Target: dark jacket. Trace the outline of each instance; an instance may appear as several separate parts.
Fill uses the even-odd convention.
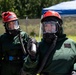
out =
[[[55,47],[49,56],[47,61],[41,73],[45,73],[44,74],[46,73],[46,75],[69,75],[69,72],[70,74],[73,69],[73,66],[75,62],[76,56],[76,43],[71,39],[66,38],[66,35],[63,35],[58,38],[58,39]],[[31,61],[30,57],[28,56],[26,57],[23,68],[25,72],[31,73],[29,75],[33,74],[32,75],[36,74],[37,71],[41,65],[41,63],[45,56],[51,45],[46,43],[43,39],[39,44],[39,49],[38,47],[39,51],[38,49],[39,52],[37,58],[37,60],[35,61]]]
[[[19,38],[19,36],[18,35],[14,37],[11,36],[6,33],[5,33],[1,35],[0,38],[0,60],[1,70],[1,74],[0,75],[19,75],[20,70],[22,67],[24,60],[25,55],[24,54],[22,50],[21,44]],[[25,32],[21,31],[22,40],[23,40],[25,47],[27,42],[27,41],[29,37]]]

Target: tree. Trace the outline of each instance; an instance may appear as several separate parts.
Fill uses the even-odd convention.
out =
[[[46,7],[48,7],[59,3],[63,1],[69,1],[67,0],[0,0],[0,14],[5,11],[12,11],[16,13],[18,17],[23,18],[25,18],[27,16],[30,18],[40,18],[42,13],[42,9]]]

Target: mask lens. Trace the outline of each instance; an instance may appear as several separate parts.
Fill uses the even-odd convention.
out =
[[[47,21],[42,23],[43,25],[43,33],[56,33],[57,31],[57,22],[51,21]]]
[[[19,27],[18,21],[16,19],[15,21],[11,21],[6,24],[6,28],[9,30],[12,30],[20,28]]]

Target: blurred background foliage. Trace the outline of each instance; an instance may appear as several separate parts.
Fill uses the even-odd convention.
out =
[[[70,1],[68,0],[0,0],[0,14],[3,12],[8,11],[12,11],[16,13],[19,18],[25,18],[27,16],[30,18],[40,18],[41,17],[42,9],[43,8],[51,6],[64,1]],[[1,19],[1,15],[0,17]]]

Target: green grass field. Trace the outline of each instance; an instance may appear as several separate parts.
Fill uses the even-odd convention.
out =
[[[71,35],[67,36],[67,37],[73,39],[76,43],[76,36],[69,36]]]

